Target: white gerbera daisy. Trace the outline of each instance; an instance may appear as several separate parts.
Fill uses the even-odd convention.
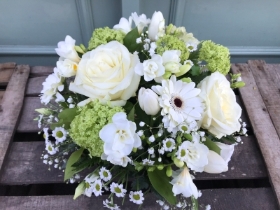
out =
[[[52,131],[52,135],[56,140],[56,144],[61,143],[66,140],[67,135],[67,131],[62,127],[57,127]]]
[[[201,120],[204,109],[204,105],[201,98],[199,97],[200,89],[195,88],[195,82],[186,83],[180,80],[177,81],[174,75],[168,80],[162,80],[162,86],[157,85],[152,87],[152,90],[156,92],[159,96],[159,104],[162,109],[161,114],[163,118],[164,127],[170,132],[177,132],[178,126],[184,122],[191,122],[195,120]]]
[[[102,184],[101,179],[97,179],[93,184],[92,187],[93,185],[93,193],[94,193],[96,197],[100,195],[102,195],[103,191],[102,190]]]
[[[119,184],[114,182],[110,185],[110,190],[113,194],[114,192],[116,196],[119,197],[124,197],[126,192],[127,192],[127,190],[123,188],[123,184]]]
[[[129,195],[130,201],[131,201],[136,204],[138,204],[138,205],[143,203],[144,199],[144,197],[142,191],[134,191],[136,192],[131,191]]]
[[[105,207],[112,210],[120,210],[119,206],[118,206],[115,204],[114,204],[107,199],[104,201],[103,202],[104,207]]]
[[[163,146],[164,150],[170,152],[174,149],[175,149],[175,144],[176,146],[175,141],[175,140],[171,138],[165,138],[167,139],[163,140]]]
[[[111,172],[104,167],[103,166],[100,170],[99,174],[101,179],[106,182],[110,180],[112,177],[112,176]]]

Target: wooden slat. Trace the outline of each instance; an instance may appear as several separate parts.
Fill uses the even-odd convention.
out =
[[[14,70],[16,66],[16,63],[0,63],[0,86],[5,86],[7,85]]]
[[[5,91],[0,91],[0,105],[2,100],[2,99],[4,95]]]
[[[263,100],[266,107],[278,134],[279,138],[280,136],[280,93],[279,95],[280,89],[280,68],[278,68],[273,65],[269,65],[264,62],[265,61],[253,60],[249,60],[248,63],[257,85]]]
[[[30,184],[47,183],[63,183],[63,172],[52,167],[52,171],[48,171],[48,166],[44,165],[41,159],[41,154],[44,149],[44,142],[14,142],[10,150],[10,153],[6,160],[6,165],[3,169],[3,173],[0,179],[0,183],[14,185]],[[266,169],[263,161],[255,141],[257,141],[252,137],[245,137],[241,140],[245,143],[236,146],[235,151],[229,164],[229,171],[225,173],[219,174],[197,173],[195,176],[197,180],[209,180],[232,179],[254,179],[267,177]]]
[[[31,68],[31,72],[30,75],[31,77],[46,76],[52,73],[53,73],[53,71],[54,67],[52,66],[35,66]]]
[[[26,95],[29,96],[38,96],[40,93],[43,87],[42,84],[45,81],[46,77],[47,76],[40,76],[42,77],[38,77],[30,78],[28,81],[28,82],[26,90]]]
[[[267,111],[267,108],[264,103],[258,87],[256,83],[251,69],[245,64],[241,65],[237,64],[231,66],[234,73],[242,73],[242,79],[246,84],[246,86],[240,89],[241,96],[247,111],[253,129],[265,161],[266,163],[272,185],[273,185],[279,204],[280,202],[280,141],[278,135],[269,115]]]
[[[18,132],[37,132],[41,129],[38,128],[38,121],[33,120],[39,115],[36,111],[35,113],[35,109],[43,107],[43,106],[40,102],[40,98],[38,97],[25,97],[24,102],[23,109],[19,122],[17,129]]]
[[[1,103],[0,122],[0,171],[1,173],[2,166],[15,130],[18,119],[22,106],[26,83],[29,75],[30,70],[29,66],[23,65],[17,67],[12,76],[10,80],[8,85]]]
[[[211,205],[211,210],[223,210],[227,209],[250,210],[277,210],[278,208],[271,189],[269,188],[260,188],[252,189],[224,189],[202,190],[202,197],[199,198],[199,205],[201,206]],[[61,195],[57,196],[8,196],[4,196],[0,197],[0,210],[15,210],[13,209],[27,210],[35,209],[42,210],[59,210],[80,209],[84,210],[103,209],[103,201],[109,197],[105,195],[97,197],[93,196],[90,198],[82,196],[75,200],[73,200],[73,196],[69,195]],[[160,206],[156,202],[157,198],[153,195],[146,195],[144,203],[142,207],[143,210],[149,210],[160,209]],[[125,210],[138,209],[139,206],[129,201],[129,197],[125,199],[125,205],[121,206],[122,199],[116,198],[113,200],[119,205],[121,209]],[[198,209],[206,209],[204,207]]]

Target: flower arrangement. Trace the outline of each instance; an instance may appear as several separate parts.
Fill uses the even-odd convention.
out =
[[[113,201],[117,198],[127,198],[134,203],[140,205],[145,201],[145,195],[152,191],[159,196],[158,204],[164,209],[171,207],[189,208],[184,199],[191,198],[192,209],[198,209],[197,199],[201,194],[193,182],[195,173],[201,172],[212,173],[221,173],[228,170],[228,163],[233,153],[235,144],[241,141],[239,135],[246,135],[246,124],[241,122],[241,108],[236,102],[236,98],[232,89],[244,86],[239,74],[231,74],[230,82],[226,77],[230,68],[229,50],[225,47],[209,40],[200,42],[191,33],[187,33],[185,28],[172,25],[165,26],[165,21],[161,12],[155,12],[150,20],[143,14],[139,16],[133,12],[127,21],[124,17],[112,29],[107,27],[95,29],[87,47],[83,45],[75,46],[75,40],[68,36],[60,42],[55,50],[60,57],[52,74],[46,78],[40,96],[42,104],[48,106],[36,110],[39,114],[38,125],[42,130],[45,138],[46,150],[42,155],[43,162],[65,171],[64,180],[71,183],[79,182],[75,192],[74,199],[83,194],[89,197],[102,195],[107,192],[108,198],[103,203],[108,209],[119,209],[118,205]],[[81,172],[86,177],[81,179]]]

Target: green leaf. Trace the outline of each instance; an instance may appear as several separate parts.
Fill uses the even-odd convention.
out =
[[[53,130],[57,127],[62,127],[64,125],[65,130],[70,128],[70,125],[74,118],[78,113],[78,109],[76,108],[67,108],[69,109],[64,109],[63,111],[58,114],[58,119],[60,120],[56,123],[51,124],[50,128]]]
[[[73,198],[74,200],[84,193],[86,186],[85,181],[82,182],[76,187],[74,197]]]
[[[154,189],[166,200],[171,204],[174,205],[177,203],[176,198],[173,193],[172,190],[172,185],[170,184],[170,180],[166,175],[166,170],[160,170],[156,169],[153,171],[147,171],[149,179]]]
[[[218,146],[211,140],[207,137],[206,136],[206,140],[203,142],[209,149],[210,150],[211,150],[215,152],[220,155],[221,150],[219,146]]]
[[[127,34],[124,38],[124,44],[131,53],[134,53],[136,51],[140,52],[142,47],[142,44],[140,44],[136,43],[136,40],[139,36],[140,38],[140,35],[138,31],[138,28],[137,27],[135,28],[128,33]]]
[[[191,198],[192,204],[192,210],[198,210],[198,200],[192,196]]]
[[[134,122],[135,118],[134,120],[135,111],[135,107],[133,106],[129,113],[127,117],[128,120]]]
[[[67,162],[64,175],[64,181],[68,180],[69,179],[76,173],[77,173],[77,172],[74,167],[72,167],[73,164],[77,162],[80,158],[84,150],[85,149],[81,148],[80,149],[72,153]]]

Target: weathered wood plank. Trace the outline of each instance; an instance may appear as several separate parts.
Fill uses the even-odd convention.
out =
[[[274,65],[267,65],[264,61],[254,60],[249,60],[248,63],[257,85],[264,102],[269,113],[275,128],[276,128],[277,133],[280,138],[280,68],[276,69]]]
[[[16,127],[16,123],[18,122],[19,115],[22,107],[25,89],[26,84],[29,74],[30,70],[29,66],[22,65],[17,67],[12,76],[7,87],[3,98],[1,103],[0,122],[0,173],[2,168],[5,156],[6,156],[13,135]]]
[[[26,95],[29,96],[38,96],[40,93],[43,87],[42,84],[45,81],[46,77],[47,76],[40,76],[42,77],[38,77],[30,78],[28,81],[28,82],[26,90]]]
[[[52,73],[53,73],[53,68],[55,67],[51,66],[33,66],[35,67],[31,67],[30,77],[31,75],[31,77],[46,76]]]
[[[6,86],[8,83],[13,73],[14,69],[1,69],[0,72],[0,86]]]
[[[51,171],[48,170],[48,166],[44,165],[41,159],[41,155],[44,149],[44,141],[38,142],[14,142],[11,147],[10,152],[6,160],[6,165],[3,169],[2,177],[0,179],[0,183],[14,185],[48,183],[63,183],[63,172],[52,167]],[[233,179],[249,179],[266,178],[267,174],[264,162],[257,147],[255,138],[251,137],[243,137],[242,140],[245,143],[236,146],[235,151],[229,164],[229,171],[221,174],[196,173],[196,180],[210,180]]]
[[[242,65],[236,64],[231,66],[234,73],[242,73],[242,79],[246,84],[246,86],[240,89],[241,96],[247,111],[253,129],[257,139],[267,167],[269,174],[270,179],[273,186],[279,203],[280,203],[280,141],[278,135],[269,115],[267,111],[267,107],[265,105],[259,90],[259,88],[256,83],[251,69],[248,65],[244,64]]]
[[[276,210],[278,209],[272,190],[269,188],[260,188],[252,189],[224,189],[202,190],[202,197],[199,198],[200,209],[204,209],[207,204],[211,204],[211,210],[239,209],[240,210]],[[0,209],[5,210],[15,210],[13,209],[28,210],[36,209],[41,210],[58,210],[81,209],[85,210],[98,209],[105,209],[103,206],[103,201],[109,197],[105,195],[89,198],[82,196],[75,200],[73,200],[73,196],[69,195],[60,195],[58,196],[8,196],[0,196]],[[156,202],[157,198],[153,195],[149,195],[144,198],[146,199],[141,209],[150,210],[160,209],[160,206]],[[122,199],[114,199],[115,202],[124,210],[138,209],[139,206],[132,203],[126,198],[124,206],[121,206]]]
[[[23,109],[19,122],[17,129],[18,132],[37,132],[41,129],[38,128],[38,121],[33,120],[37,117],[38,117],[38,113],[34,111],[36,110],[34,109],[41,108],[42,106],[42,104],[40,102],[40,98],[38,97],[25,97],[24,102]]]
[[[16,63],[12,62],[8,62],[10,63],[0,63],[0,71],[4,69],[14,69],[16,67]]]
[[[2,100],[2,99],[4,95],[5,91],[0,91],[0,105]]]

